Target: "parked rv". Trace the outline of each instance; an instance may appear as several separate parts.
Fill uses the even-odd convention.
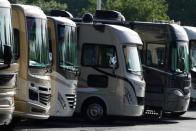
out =
[[[12,14],[14,33],[15,40],[16,60],[19,65],[17,76],[17,82],[15,100],[15,116],[31,118],[38,119],[47,119],[49,116],[50,103],[51,91],[51,87],[49,71],[49,47],[48,40],[47,21],[47,17],[39,7],[27,5],[15,4],[12,7]]]
[[[145,106],[147,111],[151,109],[155,112],[162,113],[160,112],[166,113],[170,116],[175,116],[175,117],[179,116],[183,114],[187,111],[189,104],[190,98],[191,76],[189,72],[189,59],[188,38],[186,32],[183,27],[177,24],[173,23],[164,23],[142,22],[132,22],[128,25],[137,32],[138,32],[144,44],[140,49],[144,71],[144,75],[146,83],[146,93]]]
[[[1,0],[0,3],[0,125],[7,125],[10,123],[14,109],[14,97],[15,91],[16,77],[16,73],[17,65],[14,61],[13,52],[13,32],[11,18],[11,7],[10,3],[6,0]]]
[[[130,29],[120,26],[97,23],[91,23],[91,16],[88,14],[84,16],[83,21],[78,23],[79,28],[78,31],[78,41],[79,45],[78,49],[79,57],[78,63],[81,67],[80,68],[81,73],[78,81],[77,102],[76,112],[82,113],[88,120],[95,121],[103,119],[107,115],[134,116],[142,116],[144,109],[145,83],[143,77],[142,68],[140,62],[137,46],[142,45],[142,42],[138,34]]]
[[[190,70],[192,79],[191,94],[191,103],[196,103],[196,27],[184,26],[185,31],[186,30],[189,40],[189,44],[190,58]]]
[[[50,51],[52,54],[52,71],[51,75],[52,81],[51,80],[52,86],[52,94],[51,103],[50,116],[66,117],[71,116],[72,116],[75,110],[76,106],[76,97],[77,75],[78,70],[77,61],[77,31],[75,22],[67,18],[63,17],[54,17],[49,16],[48,19],[49,40],[50,44]],[[52,13],[55,13],[54,9]]]

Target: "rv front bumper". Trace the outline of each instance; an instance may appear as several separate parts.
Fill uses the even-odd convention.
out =
[[[127,116],[139,116],[143,115],[144,110],[144,106],[137,105],[129,106],[131,105],[126,105],[124,106],[123,107],[122,112],[118,112],[121,114],[115,114],[113,115]]]
[[[0,125],[8,125],[10,122],[12,118],[12,116],[14,109],[14,101],[13,94],[14,96],[14,91],[9,91],[5,93],[0,93]]]
[[[49,112],[50,106],[45,107],[40,105],[34,104],[36,103],[32,103],[28,102],[30,103],[22,102],[17,102],[16,107],[17,109],[21,108],[22,107],[17,107],[17,106],[21,105],[20,106],[24,105],[24,109],[25,108],[27,109],[17,110],[14,113],[15,116],[24,117],[32,119],[48,119],[49,117]]]
[[[182,92],[178,90],[175,90],[171,93],[167,94],[167,98],[166,107],[164,110],[164,111],[169,112],[184,112],[188,110],[188,108],[190,100],[190,94],[188,95],[183,95],[183,93]]]

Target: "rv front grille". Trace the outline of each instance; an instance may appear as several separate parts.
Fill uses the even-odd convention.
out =
[[[69,105],[69,106],[71,109],[75,109],[76,105],[76,95],[74,94],[66,94],[66,97],[68,101]]]
[[[39,90],[42,91],[49,91],[49,89],[44,87],[41,87],[40,85]]]
[[[50,101],[50,97],[51,95],[50,94],[40,93],[39,94],[39,99],[40,103],[45,104],[43,105],[48,105]]]

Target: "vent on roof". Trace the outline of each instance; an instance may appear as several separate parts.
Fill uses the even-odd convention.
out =
[[[70,12],[61,10],[51,10],[50,15],[53,16],[58,16],[70,18],[73,18],[73,16]]]
[[[125,18],[120,12],[111,10],[96,10],[95,18],[98,19],[108,20],[112,20],[125,21]]]
[[[82,21],[85,23],[92,23],[93,21],[93,15],[89,13],[87,13],[83,15],[83,17]]]

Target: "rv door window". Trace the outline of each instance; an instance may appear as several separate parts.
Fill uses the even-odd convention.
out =
[[[60,63],[59,63],[61,68],[69,70],[75,70],[77,65],[77,45],[76,28],[74,27],[62,25],[58,25],[58,40],[59,48],[58,46],[59,52],[59,59]]]
[[[141,75],[142,71],[140,60],[137,47],[135,46],[123,46],[124,50],[123,49],[124,53],[125,59],[126,68],[129,72],[139,74],[137,75]]]
[[[146,59],[146,63],[148,66],[159,67],[164,67],[165,63],[165,48],[166,48],[164,44],[147,44],[147,49],[146,53],[147,53]]]
[[[116,68],[118,64],[116,56],[116,50],[114,46],[106,45],[90,44],[84,44],[83,47],[82,64],[82,65],[87,66],[94,66],[106,68],[112,68],[114,67],[110,65],[112,65],[111,60],[115,58]]]
[[[172,70],[173,71],[180,73],[188,72],[189,70],[189,56],[188,43],[186,42],[178,42],[176,47],[173,47],[172,50],[172,58],[171,62]]]
[[[27,24],[28,34],[29,58],[29,66],[32,67],[41,68],[45,68],[49,63],[49,46],[48,42],[47,21],[48,20],[35,18],[29,17],[27,17]]]
[[[4,53],[4,45],[12,46],[11,45],[13,44],[12,41],[13,43],[12,39],[13,41],[12,36],[12,28],[11,19],[10,8],[0,8],[0,62],[4,62],[4,57],[3,59]]]

